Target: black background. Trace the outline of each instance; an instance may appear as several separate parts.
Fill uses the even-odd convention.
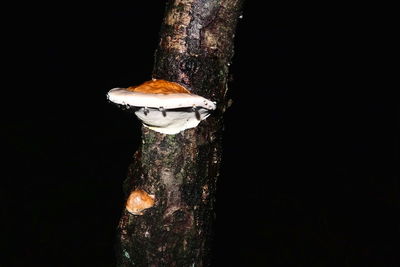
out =
[[[398,266],[400,183],[396,169],[398,161],[397,110],[389,87],[384,86],[378,72],[380,68],[374,42],[380,37],[372,21],[377,13],[347,6],[291,6],[247,1],[237,30],[229,96],[234,105],[225,113],[224,152],[218,191],[214,266]],[[6,68],[2,85],[2,116],[1,131],[4,136],[1,187],[1,229],[0,266],[111,266],[115,265],[113,246],[115,230],[123,205],[122,183],[133,154],[140,142],[140,122],[106,101],[105,95],[112,87],[124,87],[140,83],[151,78],[153,59],[164,9],[164,1],[134,1],[133,5],[101,4],[86,6],[69,4],[23,5],[4,9],[2,62]]]

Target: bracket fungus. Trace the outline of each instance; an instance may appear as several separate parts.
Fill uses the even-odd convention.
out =
[[[126,210],[130,213],[134,215],[143,215],[142,211],[146,209],[150,208],[155,205],[154,204],[155,195],[151,195],[140,189],[138,189],[131,192],[130,195],[127,200],[126,205]]]
[[[216,103],[198,95],[192,93],[184,87],[177,83],[164,80],[153,79],[138,86],[133,86],[126,88],[116,88],[112,89],[108,92],[107,96],[110,101],[133,110],[135,114],[143,123],[147,127],[155,131],[166,134],[176,134],[186,129],[196,127],[199,123],[210,115],[210,112],[216,108]]]

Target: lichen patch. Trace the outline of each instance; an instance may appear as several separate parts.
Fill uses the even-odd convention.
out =
[[[162,45],[168,49],[180,51],[178,52],[182,53],[187,52],[186,36],[187,38],[187,28],[191,21],[192,17],[190,13],[193,1],[194,0],[177,0],[174,7],[166,14],[165,20],[165,24],[169,26],[171,33],[163,38]]]

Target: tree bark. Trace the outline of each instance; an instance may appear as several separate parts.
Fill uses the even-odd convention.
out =
[[[241,11],[242,0],[172,0],[167,2],[165,15],[161,29],[159,46],[155,54],[155,63],[152,77],[180,83],[194,93],[217,102],[217,110],[195,128],[188,129],[175,135],[167,135],[142,127],[142,145],[134,155],[133,161],[129,168],[127,178],[124,183],[124,190],[127,199],[133,190],[141,190],[154,196],[154,206],[144,210],[142,215],[134,215],[125,210],[122,215],[118,228],[117,243],[117,266],[209,266],[211,261],[212,223],[215,217],[214,206],[216,195],[216,185],[221,159],[221,147],[222,115],[226,107],[226,97],[229,67],[233,54],[233,44],[235,28]]]

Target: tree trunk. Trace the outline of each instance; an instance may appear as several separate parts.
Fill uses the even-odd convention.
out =
[[[142,127],[142,145],[135,154],[124,184],[126,199],[134,190],[154,195],[154,206],[147,209],[140,215],[134,215],[125,210],[122,215],[118,228],[117,245],[117,258],[118,266],[209,266],[211,258],[212,224],[215,217],[214,209],[216,185],[221,159],[221,145],[222,115],[225,109],[229,66],[233,55],[233,41],[237,20],[240,16],[242,0],[172,0],[167,3],[165,15],[161,30],[160,43],[155,55],[155,63],[152,77],[180,83],[194,93],[216,102],[217,110],[195,128],[188,129],[175,135],[164,134]]]

